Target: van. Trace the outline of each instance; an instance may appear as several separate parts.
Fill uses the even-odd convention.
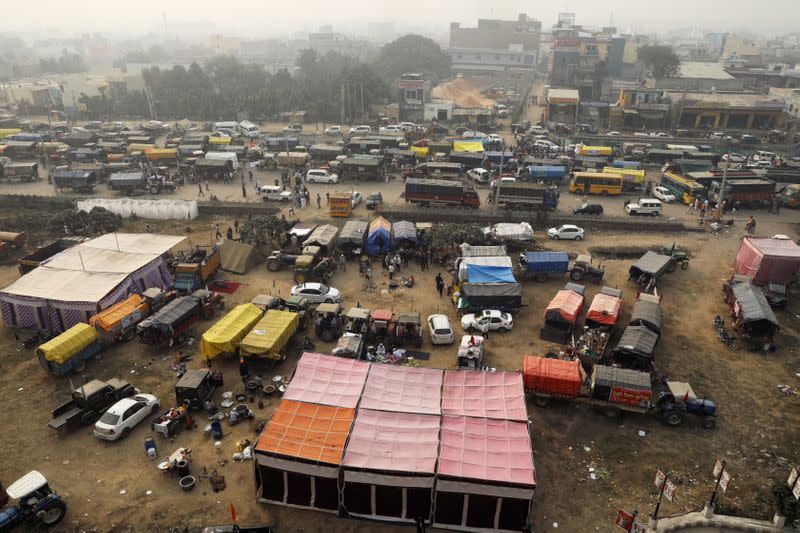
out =
[[[251,122],[247,121],[242,121],[238,126],[238,132],[244,136],[250,138],[256,138],[261,135],[260,128],[255,124]]]
[[[229,152],[225,152],[209,151],[205,156],[206,159],[213,160],[226,160],[231,162],[232,168],[235,171],[239,169],[239,164],[238,157],[236,153]]]
[[[625,211],[630,215],[644,215],[659,216],[662,211],[662,202],[657,199],[649,199],[641,198],[634,203],[630,203],[625,206]]]
[[[237,129],[238,125],[236,121],[223,121],[214,123],[212,127],[212,131],[217,131],[223,129],[234,131],[238,130]]]

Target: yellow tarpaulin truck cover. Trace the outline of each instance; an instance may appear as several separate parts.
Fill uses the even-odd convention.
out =
[[[6,128],[4,129],[0,128],[0,139],[21,133],[23,131],[19,128]]]
[[[484,147],[482,141],[453,141],[453,152],[484,152]]]
[[[101,329],[106,332],[110,332],[122,325],[124,328],[123,320],[135,313],[139,313],[139,316],[130,317],[137,321],[141,320],[148,312],[148,304],[144,302],[142,296],[137,294],[133,294],[126,299],[111,306],[90,318],[88,323],[93,327]]]
[[[231,137],[227,136],[221,137],[212,136],[208,138],[208,143],[214,145],[230,145],[232,140]]]
[[[579,152],[581,156],[609,156],[613,155],[613,151],[612,147],[604,146],[588,146],[584,145],[580,147],[580,152]]]
[[[36,353],[44,356],[46,360],[62,365],[73,356],[83,350],[91,344],[98,341],[98,336],[96,330],[90,325],[83,323],[79,323],[54,338],[39,346]]]
[[[156,148],[155,144],[136,143],[132,143],[127,146],[127,151],[130,155],[130,153],[139,152],[144,152],[147,150]]]
[[[154,161],[166,159],[177,159],[177,150],[173,148],[166,148],[162,149],[156,148],[150,148],[144,150],[148,161]]]
[[[429,151],[429,147],[422,147],[410,146],[409,148],[416,156],[420,157],[424,157],[428,155]]]
[[[243,354],[272,359],[281,359],[281,352],[298,329],[299,321],[299,315],[294,312],[278,310],[269,310],[265,315],[253,328],[242,341],[240,345],[240,352]]]
[[[239,305],[226,314],[202,335],[200,349],[203,358],[210,359],[222,353],[233,353],[240,342],[262,316],[263,312],[260,308],[250,303]]]

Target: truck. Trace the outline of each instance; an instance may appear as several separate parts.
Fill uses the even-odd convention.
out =
[[[120,399],[132,396],[136,393],[135,388],[125,381],[115,378],[104,381],[95,379],[72,391],[70,400],[53,410],[52,415],[53,419],[48,423],[48,427],[55,430],[61,430],[67,427],[85,426],[92,424],[112,405]]]
[[[303,167],[310,160],[310,156],[307,152],[279,152],[276,156],[277,164],[284,167]]]
[[[97,355],[102,347],[97,333],[93,327],[84,323],[78,323],[52,339],[39,346],[36,351],[37,356],[42,367],[50,372],[60,376],[72,372],[78,374],[85,369],[87,361]]]
[[[557,183],[561,183],[564,178],[567,174],[567,167],[560,165],[530,165],[526,167],[521,167],[517,173],[517,178],[526,178],[531,181],[538,182],[543,182],[547,184]]]
[[[241,355],[254,357],[276,361],[280,361],[286,358],[286,348],[298,329],[300,320],[298,313],[286,310],[270,309],[265,314],[242,340],[239,346]]]
[[[495,200],[496,205],[510,209],[529,209],[556,208],[558,204],[558,199],[557,194],[543,184],[533,183],[527,183],[501,182],[496,191]]]
[[[205,160],[218,160],[225,161],[229,162],[232,170],[237,170],[240,168],[239,161],[237,154],[232,152],[214,151],[210,151],[205,154]]]
[[[433,205],[452,207],[480,208],[480,199],[474,187],[467,186],[460,182],[434,179],[416,178],[407,178],[403,195],[406,202],[414,203],[422,207],[427,207]]]
[[[380,157],[362,156],[351,156],[342,160],[339,165],[341,177],[350,178],[357,180],[378,181],[381,177],[383,166],[383,161]]]
[[[12,162],[0,167],[0,177],[3,177],[7,181],[17,180],[21,182],[31,182],[39,179],[38,168],[38,163],[24,162]]]
[[[522,276],[541,282],[551,278],[560,278],[569,270],[569,257],[567,253],[561,252],[525,252],[520,254],[519,269]]]
[[[175,266],[175,278],[173,284],[176,290],[184,294],[191,293],[204,285],[216,272],[220,268],[221,262],[219,248],[214,246],[209,254],[202,253],[193,255],[189,261],[177,263]]]
[[[457,307],[462,313],[471,313],[480,312],[486,309],[491,310],[497,310],[514,314],[518,312],[522,306],[522,286],[518,283],[462,283],[460,290],[460,295]]]
[[[699,399],[688,383],[675,381],[653,384],[649,373],[595,364],[589,378],[579,361],[570,361],[526,355],[524,361],[523,380],[526,393],[533,396],[537,405],[545,408],[553,399],[582,400],[601,410],[608,418],[617,418],[624,412],[653,415],[669,426],[679,426],[688,414],[700,418],[705,429],[715,428],[717,414],[716,404],[708,399]]]
[[[141,172],[120,172],[111,174],[108,180],[108,187],[112,190],[119,191],[129,195],[137,191],[148,191],[152,194],[158,194],[164,191],[170,193],[175,191],[175,185],[173,182],[147,176]]]
[[[164,348],[183,343],[186,337],[186,333],[193,324],[202,318],[209,319],[213,317],[217,309],[224,309],[224,301],[220,295],[203,290],[199,290],[188,296],[181,296],[174,299],[158,311],[137,324],[136,331],[140,342],[146,344],[154,344]]]
[[[201,158],[195,162],[194,167],[195,174],[198,178],[205,179],[223,179],[229,174],[233,172],[233,167],[231,161],[227,160],[220,160],[205,158]]]
[[[461,152],[451,151],[447,160],[451,163],[460,164],[463,170],[469,170],[483,166],[485,159],[484,153],[480,152]]]
[[[730,178],[726,180],[726,189],[724,196],[728,206],[737,207],[751,207],[770,206],[773,200],[776,192],[776,186],[775,182],[764,179],[748,179]],[[709,185],[709,200],[717,204],[720,196],[721,182],[717,181],[712,181]]]
[[[52,174],[51,178],[54,186],[60,190],[69,189],[76,193],[92,193],[98,181],[98,172],[91,170],[58,170]]]
[[[96,314],[89,319],[89,325],[93,327],[102,338],[110,343],[124,341],[130,341],[136,337],[136,325],[150,315],[158,310],[178,295],[175,291],[166,291],[153,287],[145,290],[141,295],[134,294]]]

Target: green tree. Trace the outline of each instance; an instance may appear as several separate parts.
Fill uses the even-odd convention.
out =
[[[680,73],[680,67],[681,61],[670,46],[649,45],[640,47],[637,52],[638,60],[644,65],[646,74],[654,78],[670,78],[677,77]]]
[[[431,39],[417,34],[408,34],[397,39],[382,48],[375,63],[376,68],[382,73],[387,80],[394,80],[402,74],[410,72],[419,72],[436,79],[443,78],[448,75],[451,64],[450,57],[442,51],[440,46]]]
[[[479,224],[469,224],[442,223],[438,224],[434,224],[430,232],[431,245],[434,249],[447,248],[454,248],[462,243],[479,243],[483,241],[484,237],[482,229]]]

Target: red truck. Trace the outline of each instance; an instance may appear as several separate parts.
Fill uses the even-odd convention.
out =
[[[406,202],[415,203],[422,207],[427,207],[431,205],[440,205],[456,207],[480,208],[479,196],[473,187],[465,185],[459,181],[418,178],[407,178],[403,195]]]
[[[729,207],[752,207],[767,206],[771,204],[776,193],[776,187],[775,182],[769,180],[754,178],[730,178],[726,180],[726,190],[724,197]],[[717,202],[719,198],[719,194],[721,185],[721,181],[714,181],[709,184],[709,197],[712,201]]]

